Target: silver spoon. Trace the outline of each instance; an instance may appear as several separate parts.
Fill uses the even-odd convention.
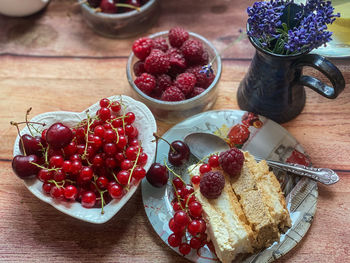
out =
[[[202,133],[198,132],[187,135],[184,140],[188,145],[192,154],[200,160],[209,155],[216,152],[220,152],[228,150],[230,148],[228,144],[221,138],[215,135],[208,133]],[[329,185],[333,184],[339,181],[339,177],[333,170],[326,168],[321,168],[307,167],[299,164],[283,163],[275,161],[267,160],[266,161],[269,165],[276,168],[302,176],[308,177],[314,180],[324,184]],[[254,157],[254,158],[259,161],[263,158]]]

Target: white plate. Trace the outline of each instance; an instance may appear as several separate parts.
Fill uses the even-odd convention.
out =
[[[287,196],[286,200],[292,221],[292,227],[288,230],[286,234],[282,235],[279,242],[276,242],[267,249],[244,260],[244,262],[270,262],[280,257],[288,252],[303,238],[310,226],[316,210],[318,192],[316,183],[306,178],[301,178],[275,170],[275,173],[279,179],[283,189]],[[249,138],[243,145],[242,149],[249,151],[254,155],[260,156],[266,159],[284,161],[297,153],[302,160],[307,160],[302,147],[283,127],[272,121],[260,116],[259,118],[263,125],[261,128],[249,127],[250,134]],[[163,138],[171,142],[175,140],[183,140],[186,135],[193,132],[209,132],[213,133],[219,130],[225,133],[228,131],[228,127],[241,123],[245,111],[226,110],[221,111],[211,111],[202,113],[194,116],[176,125],[163,135]],[[154,229],[166,244],[168,236],[172,233],[167,224],[174,213],[171,204],[173,197],[170,179],[166,186],[162,188],[154,188],[145,179],[142,183],[142,193],[143,201],[146,213]],[[185,257],[193,262],[207,263],[212,262],[217,259],[214,253],[206,246],[197,251],[193,250]],[[158,152],[157,162],[163,163],[167,156],[169,146],[160,140]],[[175,170],[184,176],[185,181],[189,182],[189,178],[185,173],[187,165],[197,162],[192,155],[188,163],[181,168]],[[171,248],[175,251],[180,254],[177,248]]]
[[[101,214],[101,208],[92,208],[88,209],[83,207],[80,203],[76,202],[59,201],[53,199],[42,191],[42,182],[35,178],[23,180],[23,181],[28,190],[41,200],[51,205],[60,211],[75,218],[88,222],[99,224],[104,223],[111,219],[124,205],[131,197],[135,192],[139,184],[131,186],[129,191],[119,200],[114,199],[104,207],[104,214]],[[134,124],[140,132],[139,133],[139,139],[142,143],[143,150],[149,156],[146,164],[144,167],[147,171],[152,163],[154,158],[155,148],[155,143],[151,142],[154,138],[153,133],[157,131],[156,123],[153,115],[146,105],[127,96],[113,96],[108,98],[111,100],[116,98],[119,102],[121,97],[126,107],[126,111],[132,111],[136,116]],[[31,121],[36,122],[45,123],[47,128],[55,122],[61,122],[67,126],[71,127],[86,118],[86,110],[90,111],[91,115],[97,111],[99,107],[99,102],[96,103],[80,113],[58,111],[60,112],[49,112],[38,115],[31,119]],[[14,146],[13,155],[21,154],[19,147],[19,136],[17,136]],[[26,126],[21,132],[21,134],[30,134]]]

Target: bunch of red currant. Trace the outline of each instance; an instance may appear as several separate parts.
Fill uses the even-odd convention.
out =
[[[36,123],[26,122],[31,133],[20,136],[20,145],[23,155],[18,155],[14,157],[12,164],[13,169],[17,176],[23,179],[35,176],[43,182],[42,190],[56,199],[81,202],[82,206],[88,208],[101,206],[103,214],[103,206],[112,200],[122,198],[131,185],[145,177],[147,171],[142,167],[146,164],[148,156],[144,153],[138,138],[138,129],[134,126],[135,116],[133,112],[125,112],[122,102],[114,101],[105,98],[99,101],[100,107],[93,118],[87,113],[87,118],[80,122],[74,127],[70,128],[61,123],[55,123],[42,131],[41,136],[34,136],[30,128]],[[18,123],[11,123],[18,127]]]

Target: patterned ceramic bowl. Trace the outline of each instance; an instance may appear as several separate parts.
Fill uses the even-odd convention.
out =
[[[106,37],[117,38],[125,38],[136,35],[147,30],[149,28],[154,24],[158,17],[159,9],[157,0],[150,0],[141,7],[139,11],[134,10],[126,13],[110,14],[99,12],[97,12],[86,3],[81,4],[82,14],[87,24],[91,28],[97,33]]]
[[[133,71],[133,66],[138,60],[133,53],[130,54],[127,65],[127,77],[137,99],[141,101],[147,105],[158,120],[171,123],[175,123],[198,113],[211,109],[216,101],[217,97],[217,84],[222,70],[221,59],[218,52],[211,42],[210,42],[205,38],[195,33],[189,32],[190,36],[190,39],[195,39],[202,42],[205,50],[207,50],[209,54],[209,61],[211,61],[216,55],[217,57],[213,63],[212,67],[216,75],[215,78],[209,87],[201,94],[192,98],[181,101],[169,102],[156,99],[149,96],[142,92],[134,83],[135,75]],[[168,31],[164,31],[148,36],[151,38],[163,37],[167,39]]]

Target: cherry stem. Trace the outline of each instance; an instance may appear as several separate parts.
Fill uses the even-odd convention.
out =
[[[25,118],[25,122],[28,129],[31,135],[32,136],[33,136],[33,132],[32,132],[30,127],[28,123],[28,116],[31,110],[32,110],[31,106],[26,112]]]
[[[153,136],[157,139],[155,140],[160,140],[158,139],[165,141],[169,146],[173,152],[177,152],[176,151],[170,143],[166,140],[160,136],[155,133],[153,133]]]
[[[91,119],[88,113],[88,109],[86,112],[87,118],[87,130],[85,136],[86,143],[85,146],[84,152],[82,158],[83,159],[85,159],[87,155],[87,149],[89,140],[88,142],[88,136],[90,131],[91,121],[90,121]]]
[[[11,121],[10,124],[16,127],[17,129],[18,134],[22,145],[24,155],[27,156],[24,145],[23,139],[22,139],[18,125],[18,123],[16,122]]]
[[[115,5],[115,6],[120,7],[124,7],[134,9],[139,12],[140,12],[140,8],[136,6],[128,4],[118,3],[116,4]]]
[[[165,159],[164,158],[164,163],[166,167],[170,172],[181,180],[184,185],[186,185],[186,182],[182,179],[180,175],[178,174],[168,166]]]
[[[139,147],[136,159],[135,158],[134,164],[130,172],[130,174],[128,180],[127,188],[129,191],[129,186],[132,176],[132,174],[137,164],[141,150],[141,147]]]

